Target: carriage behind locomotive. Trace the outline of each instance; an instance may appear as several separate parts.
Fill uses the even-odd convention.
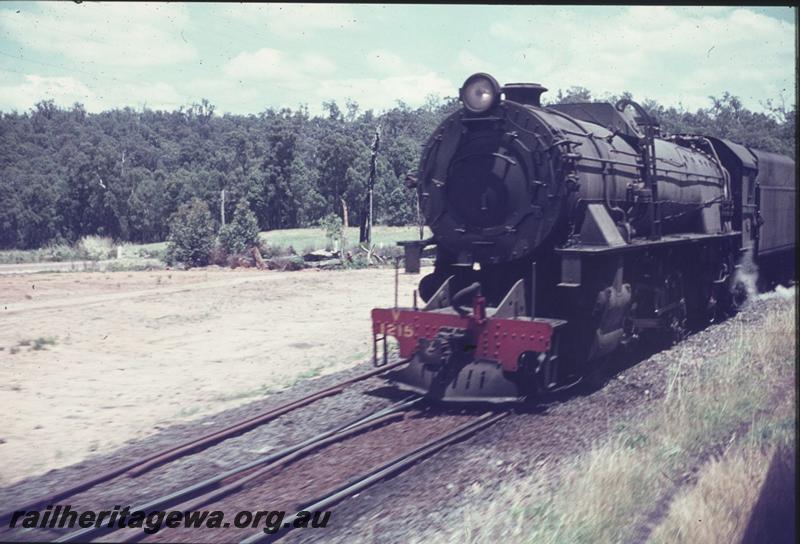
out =
[[[488,74],[476,74],[467,79],[459,93],[463,107],[441,122],[426,144],[415,180],[422,212],[434,236],[427,240],[404,243],[408,256],[418,256],[423,247],[436,247],[435,270],[421,280],[418,293],[424,304],[405,307],[372,310],[376,366],[386,362],[389,338],[409,364],[390,375],[399,386],[445,401],[515,401],[602,374],[611,354],[647,337],[680,340],[690,328],[698,328],[735,310],[745,296],[741,275],[750,263],[793,277],[795,216],[794,162],[786,157],[748,148],[723,139],[692,135],[660,136],[657,123],[635,102],[570,104],[542,107],[539,96],[547,89],[537,84],[512,84],[502,87]]]

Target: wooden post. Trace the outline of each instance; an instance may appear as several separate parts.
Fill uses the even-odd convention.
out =
[[[225,225],[225,209],[224,211],[225,203],[225,191],[223,188],[221,191],[220,216],[221,218],[221,226],[224,227]]]
[[[394,303],[394,307],[398,309],[398,303],[399,281],[399,267],[400,259],[395,257],[395,282]]]
[[[345,199],[341,199],[343,214],[342,228],[340,236],[340,255],[343,259],[345,255],[346,243],[346,235],[347,229],[349,225],[348,218],[348,210],[347,205]]]
[[[419,239],[423,241],[424,233],[424,224],[421,213],[420,200],[419,190],[415,188],[416,196],[416,208],[417,220],[419,228]]]

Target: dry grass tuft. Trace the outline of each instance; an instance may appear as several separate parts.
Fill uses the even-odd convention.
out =
[[[668,516],[653,533],[651,543],[694,543],[741,542],[752,508],[758,497],[761,484],[764,479],[771,454],[749,449],[744,450],[710,461],[703,470],[697,485],[682,492],[671,504]]]

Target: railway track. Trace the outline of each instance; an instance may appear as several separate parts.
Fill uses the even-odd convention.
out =
[[[413,396],[357,420],[330,430],[264,458],[242,465],[190,486],[153,499],[130,509],[134,511],[152,512],[157,510],[190,511],[205,509],[224,511],[227,519],[233,518],[233,512],[257,505],[270,505],[269,509],[296,513],[286,519],[281,531],[268,535],[259,526],[243,542],[262,542],[282,536],[288,530],[299,512],[324,510],[382,480],[400,472],[422,459],[497,422],[511,412],[486,412],[479,415],[467,414],[431,414],[422,397]],[[328,455],[345,465],[350,456],[349,452],[359,448],[362,457],[369,457],[372,449],[382,437],[373,436],[383,428],[384,436],[396,434],[406,426],[405,438],[419,442],[386,459],[379,459],[365,471],[357,458],[358,471],[350,476],[345,469],[339,478],[319,478],[308,486],[308,470]],[[225,541],[237,540],[243,535],[243,529],[231,529],[235,534],[225,531],[212,531],[202,534],[197,532],[203,529],[164,529],[153,535],[148,535],[139,528],[116,530],[110,538],[116,542],[172,542]],[[55,542],[84,542],[109,535],[114,529],[92,527],[72,532],[61,537]],[[345,444],[345,448],[337,453],[331,453],[328,448]],[[296,466],[301,461],[306,463],[306,468]],[[348,441],[359,442],[353,446]]]
[[[131,507],[131,511],[193,511],[202,509],[225,510],[238,501],[242,509],[265,508],[294,512],[323,510],[383,479],[400,472],[420,460],[451,444],[483,429],[506,416],[509,412],[443,414],[432,411],[421,396],[413,395],[401,401],[335,426],[312,437],[272,453]],[[197,452],[321,399],[340,393],[347,386],[405,363],[399,362],[365,373],[205,436],[145,456],[59,491],[39,498],[2,515],[4,522],[16,511],[41,509],[104,482],[114,483],[116,478],[134,478],[164,464]],[[235,535],[227,531],[215,531],[213,535],[201,534],[202,529],[184,530],[184,534],[166,528],[152,536],[139,529],[110,529],[103,526],[74,531],[60,536],[55,542],[85,542],[112,534],[113,541],[195,541],[199,538],[221,538],[225,541],[244,538],[248,542],[258,542],[275,538],[286,533],[283,529],[276,534],[267,534],[258,527],[252,535],[238,528]],[[327,455],[330,449],[343,445],[354,449],[362,461],[356,461],[357,470],[338,480],[324,479],[303,490],[303,474]],[[394,433],[406,440],[387,455],[370,458],[373,446],[393,439]],[[288,495],[284,483],[294,478],[297,489]],[[274,505],[267,500],[277,488],[282,489]],[[290,527],[297,514],[286,519],[286,526]],[[346,452],[336,457],[345,461],[351,457]]]
[[[202,509],[224,511],[226,519],[231,519],[236,511],[257,505],[296,513],[288,518],[279,532],[267,535],[260,527],[252,529],[252,534],[240,529],[198,533],[201,529],[164,529],[153,535],[147,535],[140,529],[122,529],[109,536],[111,530],[93,528],[72,532],[55,542],[85,542],[91,539],[108,537],[116,542],[181,542],[220,541],[264,542],[284,536],[300,511],[319,511],[324,510],[382,480],[400,472],[422,459],[493,424],[510,412],[488,412],[478,415],[434,415],[425,419],[422,398],[414,397],[372,414],[363,420],[347,427],[324,433],[275,455],[276,459],[253,470],[252,462],[190,487],[149,501],[132,509],[146,511],[169,509],[175,511],[189,511]],[[388,434],[394,434],[405,422],[409,427],[418,428],[428,422],[428,433],[420,432],[421,442],[387,459],[380,459],[367,470],[359,469],[355,475],[342,475],[332,486],[324,479],[304,488],[308,473],[307,469],[329,455],[344,463],[347,450],[332,454],[327,448],[360,439],[356,447],[363,452],[370,450],[380,437],[373,436],[382,429]],[[453,419],[468,421],[452,428]],[[301,461],[306,463],[306,468],[296,466]],[[440,427],[448,427],[443,433]]]
[[[402,360],[358,375],[296,400],[284,404],[219,430],[133,460],[81,481],[61,490],[44,495],[0,513],[0,526],[6,524],[17,510],[35,510],[90,489],[102,483],[121,477],[133,478],[175,460],[198,452],[254,429],[302,407],[309,405],[319,400],[342,393],[348,386],[378,375],[408,362]]]
[[[189,510],[197,508],[231,494],[259,476],[277,468],[292,460],[326,445],[337,439],[341,439],[353,435],[401,416],[402,411],[421,402],[421,398],[415,396],[326,431],[304,441],[292,445],[277,452],[238,466],[191,485],[136,505],[131,510],[149,512],[160,509]],[[70,533],[59,538],[56,542],[84,542],[111,531],[103,527],[94,527]],[[123,538],[134,539],[137,535],[142,536],[140,530],[126,531]]]
[[[322,495],[299,508],[298,511],[314,512],[326,509],[346,498],[360,492],[376,482],[400,472],[422,459],[435,453],[446,446],[462,439],[492,425],[510,413],[506,411],[495,414],[488,412],[474,421],[463,425],[451,432],[434,439],[410,452],[402,454],[388,462],[367,472],[356,478],[338,487],[331,489]],[[242,540],[240,544],[256,544],[280,537],[282,533],[266,534],[262,531]],[[297,514],[285,521],[284,528],[289,531]]]

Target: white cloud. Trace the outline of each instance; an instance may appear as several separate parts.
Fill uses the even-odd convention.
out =
[[[478,72],[490,72],[492,67],[490,62],[484,59],[479,57],[468,51],[462,50],[457,54],[455,65],[466,74],[465,78],[470,74]]]
[[[328,75],[336,71],[336,64],[327,57],[323,55],[314,53],[302,54],[297,63],[297,65],[301,71],[309,72],[317,76],[323,76]]]
[[[745,9],[634,6],[609,12],[609,16],[576,17],[576,10],[553,10],[549,7],[533,8],[528,19],[511,18],[489,24],[489,33],[511,47],[513,62],[508,73],[496,74],[505,81],[535,80],[553,89],[582,85],[599,94],[631,91],[637,99],[654,98],[666,104],[682,103],[691,108],[708,106],[708,94],[719,95],[724,91],[740,96],[748,107],[758,108],[758,100],[780,86],[788,98],[794,96],[795,25]]]
[[[184,94],[178,92],[171,84],[163,82],[156,82],[152,84],[127,84],[120,87],[115,87],[112,92],[121,94],[113,98],[107,94],[104,99],[107,104],[106,109],[124,104],[134,105],[138,107],[147,107],[154,110],[173,110],[190,102]]]
[[[433,72],[426,72],[421,74],[370,78],[327,78],[299,87],[291,88],[265,80],[240,81],[229,78],[210,78],[194,80],[190,83],[194,93],[193,101],[205,96],[218,106],[219,112],[248,113],[262,111],[269,107],[296,107],[301,104],[306,104],[313,115],[323,113],[322,102],[335,100],[342,108],[348,98],[356,101],[362,110],[372,109],[378,112],[390,108],[399,100],[413,107],[422,106],[430,95],[442,97],[451,96],[456,93],[457,86]]]
[[[371,109],[378,111],[392,107],[396,101],[400,100],[413,107],[422,105],[427,97],[431,95],[442,97],[451,96],[456,93],[454,84],[433,72],[412,75],[400,75],[381,78],[348,78],[322,81],[314,93],[318,101],[334,99],[341,104],[347,98],[355,100],[364,110]]]
[[[489,25],[489,34],[497,38],[514,40],[518,39],[517,32],[511,24],[507,24],[503,22],[496,21]]]
[[[20,83],[13,85],[0,85],[0,103],[3,109],[27,110],[40,100],[51,98],[59,105],[68,107],[75,102],[82,102],[88,110],[93,112],[125,106],[172,110],[205,97],[218,106],[218,112],[250,113],[278,106],[295,107],[302,103],[307,104],[312,113],[321,113],[323,101],[335,100],[342,106],[347,98],[357,101],[362,109],[382,110],[392,107],[399,99],[413,107],[422,105],[429,95],[448,96],[455,94],[457,86],[434,71],[410,64],[388,51],[375,51],[372,59],[391,58],[382,73],[374,77],[339,77],[336,67],[326,55],[319,53],[305,53],[295,54],[270,48],[239,53],[223,67],[221,75],[210,74],[188,79],[176,87],[166,82],[138,83],[115,80],[104,81],[90,78],[84,82],[80,77],[49,77],[33,74],[26,75]]]
[[[250,4],[245,3],[221,6],[221,15],[234,21],[252,26],[264,28],[283,37],[302,37],[316,30],[341,29],[352,27],[356,20],[350,6],[342,4]]]
[[[414,106],[422,105],[429,95],[448,96],[454,94],[454,85],[435,72],[421,65],[408,62],[396,53],[383,49],[372,50],[366,57],[367,73],[376,74],[372,77],[333,77],[337,67],[324,55],[307,53],[295,55],[269,47],[252,52],[241,52],[224,67],[225,74],[239,82],[239,88],[234,91],[234,85],[226,85],[230,91],[248,94],[247,84],[262,85],[264,99],[274,99],[275,95],[283,106],[293,106],[300,102],[307,103],[314,113],[323,101],[334,100],[341,104],[347,99],[355,100],[363,109],[381,110],[392,107],[398,99]],[[211,85],[221,91],[220,85]]]
[[[162,82],[150,84],[111,84],[107,86],[89,86],[72,76],[60,77],[50,77],[27,73],[21,83],[9,85],[0,85],[0,102],[4,109],[22,111],[28,110],[41,100],[51,99],[60,106],[69,107],[76,102],[82,103],[88,111],[97,112],[117,107],[131,106],[138,107],[146,106],[152,109],[174,110],[185,103],[183,97],[169,84]]]
[[[289,88],[301,88],[310,84],[321,76],[328,75],[336,71],[336,66],[325,55],[314,53],[307,53],[296,55],[288,54],[273,48],[265,48],[252,52],[244,52],[240,53],[230,60],[224,68],[225,74],[240,81],[269,81],[280,87]]]
[[[45,77],[31,74],[25,76],[22,83],[15,85],[0,85],[0,103],[8,105],[9,109],[15,109],[19,111],[25,111],[41,100],[52,99],[59,105],[68,106],[76,102],[82,103],[89,109],[98,110],[101,103],[96,94],[87,86],[73,77]]]
[[[367,54],[367,63],[370,68],[379,73],[386,74],[391,74],[412,73],[418,68],[410,66],[401,56],[385,49],[376,49]]]
[[[286,69],[282,53],[275,49],[265,48],[251,53],[247,52],[242,52],[235,57],[225,66],[224,70],[227,75],[231,77],[243,79],[265,79],[277,77],[283,74],[277,73]]]
[[[29,5],[27,9],[17,10],[10,9],[0,10],[0,28],[10,37],[24,46],[40,52],[61,55],[72,61],[99,65],[105,69],[116,67],[149,67],[190,61],[196,58],[196,50],[180,34],[190,23],[186,6],[180,4],[114,3],[84,3],[50,2]]]

